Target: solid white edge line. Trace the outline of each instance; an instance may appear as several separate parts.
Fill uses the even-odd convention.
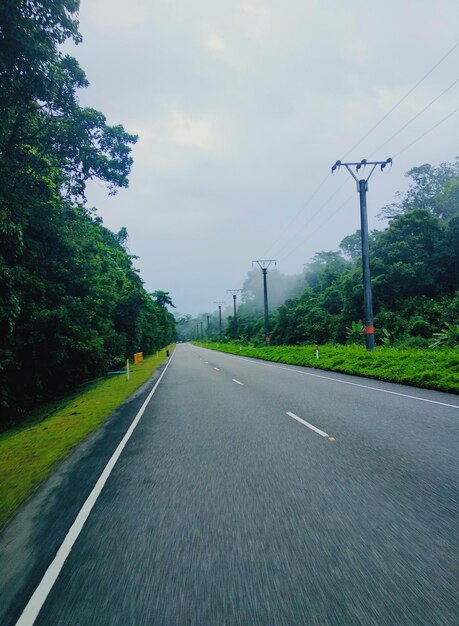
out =
[[[241,382],[236,379],[232,379],[232,381],[240,385],[244,385],[245,384]]]
[[[28,602],[15,626],[32,626],[58,577],[63,566],[72,548],[92,510],[123,450],[134,431],[151,399],[165,374],[174,354],[175,349],[170,359],[130,426],[105,467],[91,492],[79,512],[60,547],[38,586]]]
[[[323,437],[329,437],[330,435],[304,420],[295,414],[291,412],[286,412],[286,414],[299,422]]]
[[[248,357],[241,355],[234,355],[229,353],[219,352],[222,354],[236,359],[241,358],[253,364],[264,366],[295,372],[302,375],[314,377],[321,379],[328,380],[341,384],[359,387],[371,390],[425,402],[439,405],[457,409],[459,410],[459,406],[443,402],[432,400],[398,392],[383,389],[367,385],[341,380],[331,377],[302,371],[288,367],[267,363],[261,360],[254,361],[252,357]],[[403,385],[403,383],[393,383],[386,381],[390,384],[398,384]],[[338,371],[337,374],[347,375]]]

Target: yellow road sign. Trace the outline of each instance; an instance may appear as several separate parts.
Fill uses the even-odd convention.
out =
[[[139,352],[134,354],[134,364],[137,364],[142,362],[143,360],[143,352]]]

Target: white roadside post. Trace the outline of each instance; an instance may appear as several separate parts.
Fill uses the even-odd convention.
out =
[[[126,362],[126,380],[129,381],[130,379],[130,366],[129,359],[127,359]]]

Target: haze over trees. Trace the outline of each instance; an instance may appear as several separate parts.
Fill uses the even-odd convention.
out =
[[[198,317],[172,315],[167,307],[173,306],[168,291],[146,292],[128,249],[126,228],[114,233],[105,228],[94,210],[87,207],[85,194],[87,182],[95,178],[105,183],[110,195],[127,186],[132,163],[131,148],[137,139],[120,125],[110,125],[101,111],[79,105],[78,91],[89,84],[77,60],[59,50],[65,40],[81,41],[77,20],[78,0],[4,0],[0,5],[0,371],[0,425],[23,414],[28,408],[113,368],[134,351],[152,352],[173,340],[177,322],[182,340],[207,335],[207,318],[211,335],[218,335],[218,314],[204,312]],[[375,316],[380,341],[419,345],[428,345],[435,333],[453,334],[459,322],[459,160],[454,163],[415,166],[407,173],[412,186],[381,211],[389,226],[371,233],[371,263]],[[285,276],[276,268],[268,271],[272,343],[339,342],[360,339],[359,324],[362,317],[362,290],[359,231],[344,238],[338,251],[319,251],[298,276]],[[243,303],[239,306],[237,334],[242,340],[256,344],[263,341],[263,300],[261,272],[253,267],[244,284]],[[231,304],[223,312],[223,335],[229,339],[236,335]]]
[[[406,175],[412,183],[406,193],[396,195],[395,202],[381,210],[381,216],[389,220],[387,228],[370,232],[370,257],[376,332],[380,344],[396,343],[408,346],[431,346],[435,333],[443,333],[451,345],[457,345],[459,317],[459,159],[454,163],[442,163],[437,167],[427,164],[412,168]],[[283,276],[278,269],[268,272],[271,338],[273,344],[285,344],[363,341],[363,302],[360,230],[342,239],[339,251],[319,251],[307,265],[301,276]],[[260,273],[252,269],[244,284],[245,298],[238,310],[238,339],[256,345],[264,343],[264,332],[262,282]],[[230,314],[223,335],[229,339],[235,336],[234,323]],[[279,294],[290,292],[290,296],[279,306]],[[191,319],[187,326],[194,328]]]
[[[87,182],[92,179],[104,181],[111,195],[127,185],[132,164],[131,147],[138,139],[119,125],[110,126],[102,112],[79,105],[77,92],[89,84],[76,59],[62,53],[59,47],[66,39],[81,42],[77,18],[78,0],[5,0],[0,5],[0,373],[0,426],[33,405],[118,365],[125,356],[139,350],[149,353],[169,343],[174,338],[174,318],[165,308],[170,301],[152,297],[146,292],[127,248],[127,232],[123,227],[117,235],[105,228],[93,209],[86,207],[85,191]]]

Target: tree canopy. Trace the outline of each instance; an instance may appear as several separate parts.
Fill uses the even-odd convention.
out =
[[[174,339],[175,319],[148,295],[125,247],[128,232],[123,227],[117,235],[106,229],[94,211],[86,208],[85,192],[88,181],[95,178],[104,182],[111,195],[127,185],[132,164],[131,147],[138,139],[119,125],[109,125],[102,112],[79,105],[78,92],[89,83],[75,58],[61,53],[60,46],[68,38],[81,43],[77,15],[79,4],[76,0],[4,0],[0,5],[0,371],[0,420],[11,421],[35,403],[46,399],[117,366],[133,351],[153,352]]]

